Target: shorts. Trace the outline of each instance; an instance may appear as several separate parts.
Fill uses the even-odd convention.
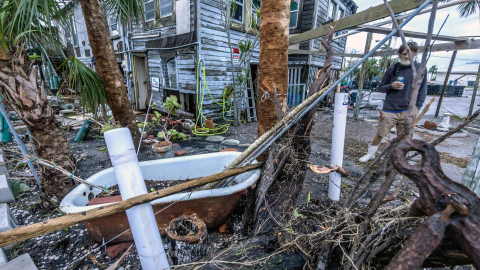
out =
[[[405,119],[407,115],[408,111],[397,113],[386,112],[382,111],[381,114],[382,115],[380,120],[378,124],[378,127],[377,134],[382,137],[386,137],[389,133],[391,129],[395,126],[397,127],[397,135],[403,133],[405,129],[406,125],[406,121]],[[419,108],[415,107],[415,114],[417,117],[418,113],[418,109]]]

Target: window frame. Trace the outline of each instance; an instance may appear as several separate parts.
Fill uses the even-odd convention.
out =
[[[337,17],[338,3],[336,1],[330,0],[329,3],[328,11],[327,16],[327,20],[330,20],[335,21],[336,15]],[[331,7],[333,7],[333,11],[332,12]]]
[[[159,10],[160,18],[163,18],[168,17],[173,15],[174,11],[174,1],[176,0],[170,0],[171,12],[168,14],[166,14],[162,16],[162,0],[160,0],[158,1],[159,5]]]
[[[162,85],[164,89],[170,90],[174,90],[178,91],[178,73],[177,56],[175,56],[167,61],[163,61],[162,59]],[[174,73],[175,77],[175,88],[171,87],[172,83],[169,75],[171,75],[172,74],[168,73],[168,63],[172,61],[172,59],[175,63],[175,69]],[[168,78],[169,84],[168,88],[167,86],[166,83],[166,78]]]
[[[112,14],[109,18],[109,22],[110,34],[112,36],[118,36],[120,35],[118,23],[118,19],[117,16]],[[115,25],[116,29],[114,30],[118,33],[114,34],[113,31],[112,26],[114,26],[114,24],[112,24],[112,19],[115,19]]]
[[[297,8],[295,11],[292,11],[290,8],[290,21],[292,17],[292,12],[296,12],[295,26],[292,26],[292,28],[289,24],[289,29],[294,29],[298,27],[299,12],[300,0],[296,0]],[[291,7],[291,4],[290,5]]]
[[[238,8],[241,6],[242,17],[242,21],[237,20],[231,13],[230,16],[233,22],[240,24],[244,24],[245,20],[245,2],[246,0],[235,0],[235,2],[237,5],[237,10],[236,8],[235,12],[240,9]],[[239,1],[243,2],[241,3],[239,3]],[[235,15],[234,13],[233,15]]]
[[[155,20],[155,6],[154,4],[155,0],[145,0],[143,4],[144,12],[144,21],[147,22]],[[152,2],[153,4],[153,17],[151,19],[147,20],[146,4]]]

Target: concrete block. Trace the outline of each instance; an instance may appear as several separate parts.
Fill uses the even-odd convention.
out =
[[[7,181],[6,175],[5,174],[1,174],[0,177],[0,203],[7,203],[14,202],[15,200],[11,189]]]
[[[3,250],[1,248],[0,250],[0,267],[5,264],[7,263],[7,259],[5,254]]]
[[[5,264],[0,266],[0,270],[21,270],[19,269],[26,270],[38,270],[38,269],[33,262],[29,254],[22,254],[22,255],[16,258]]]
[[[0,233],[3,232],[13,229],[18,227],[18,223],[15,217],[10,210],[7,204],[6,203],[2,203],[1,205],[0,203]],[[13,244],[2,248],[5,251],[9,250],[15,245]]]

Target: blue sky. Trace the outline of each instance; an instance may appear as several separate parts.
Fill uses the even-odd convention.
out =
[[[455,6],[437,11],[434,30],[434,34],[436,34],[449,13],[450,15],[439,35],[456,36],[480,36],[480,21],[478,13],[466,18],[461,18]],[[478,62],[480,59],[480,50],[470,50],[468,51],[458,51],[455,63],[453,69],[457,71],[478,71]],[[418,16],[411,20],[403,29],[420,32],[426,33],[430,14],[426,13]],[[427,66],[427,68],[437,63],[439,70],[446,70],[449,64],[452,52],[437,52],[432,54]],[[346,47],[346,51],[353,49],[363,52],[365,47],[367,33],[359,33],[348,37]],[[383,0],[354,0],[358,7],[357,13],[372,6],[383,4]],[[374,34],[373,38],[372,47],[376,44],[375,40],[382,40],[386,35]],[[395,42],[397,48],[401,43],[400,37],[392,41],[392,47]],[[423,45],[424,40],[414,39],[419,45]],[[443,41],[436,41],[436,44],[445,42]],[[382,27],[391,27],[389,24]],[[477,63],[472,64],[475,60]]]

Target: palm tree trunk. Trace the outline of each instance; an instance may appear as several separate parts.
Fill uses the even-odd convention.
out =
[[[261,2],[260,39],[259,79],[258,118],[258,135],[259,137],[275,125],[278,121],[275,105],[273,101],[274,86],[276,88],[281,103],[286,104],[286,99],[288,80],[288,46],[289,32],[290,6],[291,0],[265,0]],[[260,159],[266,159],[266,153],[263,153]]]
[[[53,111],[47,99],[43,90],[38,86],[36,78],[38,67],[34,65],[31,70],[28,70],[30,63],[26,63],[26,59],[12,59],[0,62],[0,90],[2,95],[9,104],[16,112],[25,123],[31,132],[34,139],[37,154],[40,158],[51,161],[55,164],[73,172],[75,169],[75,161],[68,142],[54,115]],[[57,197],[58,201],[62,200],[65,195],[75,187],[73,180],[56,170],[47,169],[42,172],[42,185],[47,200],[50,200],[53,196]],[[15,51],[11,51],[12,56]]]
[[[99,75],[104,87],[108,103],[116,120],[121,126],[129,128],[133,138],[134,144],[137,145],[140,138],[140,135],[130,103],[123,77],[118,66],[113,47],[100,1],[98,0],[82,0],[80,1],[85,21],[89,40],[98,70]]]

